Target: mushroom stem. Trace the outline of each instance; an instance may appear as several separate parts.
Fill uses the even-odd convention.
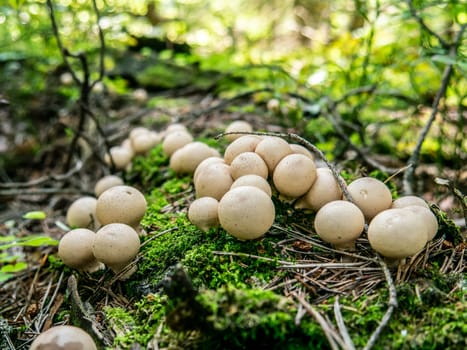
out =
[[[334,245],[336,250],[349,251],[354,252],[352,251],[356,251],[356,248],[355,241],[356,243],[355,239],[354,241],[345,242],[340,244],[336,244]]]

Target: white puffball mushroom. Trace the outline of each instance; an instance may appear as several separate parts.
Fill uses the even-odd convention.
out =
[[[418,215],[420,219],[426,227],[427,235],[427,241],[432,240],[435,236],[437,232],[439,227],[438,222],[436,217],[430,209],[424,206],[418,205],[410,205],[405,207],[401,208],[402,209],[410,211],[416,215]]]
[[[83,228],[87,228],[93,225],[94,227],[98,226],[98,222],[96,214],[97,199],[93,197],[89,196],[85,196],[77,199],[71,204],[67,211],[66,216],[66,220],[67,224],[71,227]]]
[[[106,190],[112,187],[124,184],[123,180],[118,176],[114,175],[106,175],[97,181],[95,185],[94,190],[96,197],[98,197]]]
[[[138,234],[135,229],[125,224],[119,223],[114,223],[103,226],[96,232],[94,241],[92,247],[93,254],[97,260],[103,263],[111,269],[116,274],[123,270],[136,256],[138,254],[140,247],[140,240]],[[123,278],[129,277],[128,275],[124,275]]]
[[[316,168],[316,179],[315,181],[309,190],[301,199],[300,203],[302,208],[307,208],[312,209],[316,211],[326,204],[332,201],[338,200],[342,198],[342,191],[337,182],[332,172],[329,168]]]
[[[380,180],[370,177],[362,177],[351,182],[347,187],[347,189],[356,205],[361,209],[367,220],[370,220],[380,212],[390,208],[392,204],[392,196],[388,187]]]
[[[270,197],[272,196],[272,190],[267,180],[260,176],[255,174],[248,174],[237,178],[232,184],[230,188],[231,189],[242,186],[253,186],[258,188],[262,190]]]
[[[203,169],[208,166],[215,163],[226,164],[223,158],[213,156],[205,159],[201,162],[198,165],[195,170],[193,174],[193,181],[195,184],[200,173],[202,173]]]
[[[230,166],[223,163],[214,163],[207,166],[199,173],[194,185],[197,198],[206,197],[212,197],[216,199],[216,200],[220,200],[225,193],[229,190],[233,182],[232,176],[231,175]]]
[[[207,231],[211,228],[219,226],[218,211],[218,205],[219,203],[217,199],[210,197],[203,197],[197,199],[190,204],[188,211],[188,217],[191,223],[198,227],[203,231]]]
[[[316,167],[313,160],[302,154],[289,154],[280,160],[275,167],[273,174],[273,182],[278,192],[287,197],[296,198],[305,194],[312,186],[316,179]]]
[[[181,131],[175,131],[170,133],[166,135],[162,143],[162,147],[164,155],[170,156],[177,150],[181,148],[187,144],[193,142],[193,137],[188,131],[184,131],[180,130]]]
[[[261,141],[261,137],[254,135],[244,135],[235,140],[226,147],[224,154],[224,159],[227,164],[231,164],[234,158],[240,154],[246,152],[254,152],[258,143]]]
[[[234,158],[230,165],[232,177],[235,180],[242,176],[250,174],[255,174],[264,178],[267,179],[268,175],[268,168],[265,162],[259,155],[254,152],[245,152],[240,154]]]
[[[428,208],[429,210],[429,206],[426,202],[426,201],[419,197],[411,195],[406,195],[408,196],[402,196],[394,200],[392,204],[391,208],[401,208],[413,205],[417,205]]]
[[[375,251],[388,258],[395,259],[402,259],[413,255],[420,251],[425,245],[427,241],[427,236],[426,227],[419,217],[409,210],[402,209],[388,209],[381,212],[372,219],[368,227],[368,239],[371,246]]]
[[[96,260],[92,251],[92,247],[96,233],[90,230],[83,228],[78,228],[68,232],[60,239],[58,247],[58,255],[62,260],[64,264],[72,268],[88,272],[94,272],[104,267],[103,265]]]
[[[63,325],[50,328],[44,332],[40,333],[32,343],[29,349],[32,350],[74,350],[72,349],[81,350],[97,350],[97,347],[94,341],[90,335],[82,329],[74,326],[66,325]]]
[[[263,191],[256,187],[250,186],[241,186],[230,190],[225,194],[219,202],[219,206],[218,211],[220,224],[229,234],[241,240],[252,240],[263,236],[270,228],[274,222],[275,214],[275,207],[270,197]]]
[[[137,135],[131,139],[131,146],[135,154],[138,155],[144,154],[146,153],[156,145],[157,139],[155,139],[154,135],[152,132],[148,131],[144,133],[141,133]]]
[[[111,223],[122,223],[127,224],[133,227],[137,227],[146,212],[147,206],[146,200],[141,192],[132,186],[121,185],[109,188],[100,195],[97,201],[96,210],[96,215],[99,221],[103,226]]]
[[[130,140],[130,142],[133,141],[134,138],[142,134],[146,134],[150,131],[148,128],[141,126],[137,126],[139,127],[134,127],[130,132],[128,136],[128,137]]]
[[[328,203],[321,207],[315,216],[314,225],[316,232],[322,240],[332,244],[338,249],[343,250],[355,250],[355,242],[364,229],[365,219],[363,214],[357,206],[350,202],[342,200],[337,200]]]
[[[265,162],[268,168],[270,174],[272,174],[276,166],[279,162],[283,158],[288,155],[294,153],[286,141],[281,138],[269,136],[262,139],[257,145],[255,151]]]
[[[293,144],[295,143],[289,144],[290,148],[291,148],[293,153],[300,154],[302,154],[306,156],[312,160],[314,160],[314,155],[305,147],[299,144]]]
[[[232,122],[228,125],[225,131],[226,133],[235,132],[252,132],[253,128],[251,124],[245,121],[240,120]],[[241,134],[231,134],[229,135],[225,135],[226,141],[231,142],[240,137],[244,135]]]
[[[210,157],[216,156],[218,154],[215,149],[201,142],[190,142],[181,148],[175,151],[170,158],[169,167],[177,174],[193,174],[199,164],[204,160]]]
[[[128,151],[131,155],[132,159],[133,158],[135,154],[132,146],[131,139],[129,138],[127,138],[123,140],[119,147],[123,148]],[[109,157],[108,154],[107,157]],[[109,161],[110,163],[110,158]]]
[[[165,134],[167,135],[174,132],[179,131],[183,131],[188,132],[188,130],[185,125],[178,123],[175,123],[171,124],[166,127]]]
[[[127,149],[127,148],[120,146],[114,146],[109,149],[110,155],[106,152],[104,161],[105,160],[106,164],[110,166],[111,164],[110,156],[111,154],[115,167],[118,169],[124,169],[131,163],[133,156],[132,152]]]

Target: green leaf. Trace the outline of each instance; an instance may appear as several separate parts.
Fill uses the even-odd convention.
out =
[[[46,213],[42,211],[31,211],[29,212],[24,214],[23,217],[24,219],[28,219],[43,220],[46,218]]]
[[[25,246],[34,247],[43,246],[47,245],[52,246],[58,245],[58,240],[52,238],[48,236],[35,235],[31,235],[20,239],[18,239],[14,242],[6,244],[0,245],[0,250],[3,250],[19,246]]]
[[[26,269],[27,267],[27,263],[25,262],[18,262],[14,264],[9,264],[2,267],[0,270],[1,273],[13,273],[21,271]]]
[[[13,274],[9,273],[5,273],[1,271],[0,272],[0,284],[4,282],[5,282],[12,277],[13,277]]]

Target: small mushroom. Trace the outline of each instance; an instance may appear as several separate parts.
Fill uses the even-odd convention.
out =
[[[261,140],[261,137],[254,135],[245,135],[240,137],[228,145],[225,150],[224,155],[224,159],[226,163],[230,165],[234,158],[240,154],[246,152],[254,152],[257,145]]]
[[[211,228],[219,226],[218,211],[218,205],[219,203],[217,199],[210,197],[203,197],[197,199],[190,204],[188,211],[188,217],[191,223],[198,227],[203,231],[206,231]]]
[[[114,175],[106,175],[97,181],[95,185],[94,190],[96,197],[98,197],[106,190],[112,187],[122,185],[124,184],[123,180],[118,176]]]
[[[411,256],[422,250],[428,240],[426,227],[419,217],[409,210],[403,208],[397,209],[388,209],[381,212],[374,217],[369,224],[368,229],[368,239],[371,246],[375,251],[388,258],[396,260]]]
[[[29,349],[32,350],[97,350],[97,347],[94,341],[90,335],[82,329],[74,326],[66,325],[62,325],[49,328],[49,329],[44,332],[40,333],[32,343]]]
[[[97,201],[96,210],[96,215],[99,221],[103,226],[111,223],[124,223],[134,227],[138,226],[147,209],[147,203],[142,193],[133,187],[124,185],[110,187],[100,195]]]
[[[187,144],[193,142],[193,136],[187,131],[175,131],[165,136],[165,137],[162,143],[162,147],[164,155],[170,156],[177,150],[181,148]]]
[[[152,131],[147,130],[149,131],[145,132],[141,132],[131,139],[131,146],[135,154],[138,155],[145,154],[154,147],[160,142],[160,138],[158,134]]]
[[[437,218],[430,209],[424,206],[418,205],[411,205],[401,208],[402,209],[410,211],[416,215],[419,215],[420,219],[426,227],[427,235],[427,239],[428,241],[432,240],[435,236],[439,228]]]
[[[232,161],[230,166],[232,178],[235,180],[242,176],[250,174],[255,174],[264,178],[267,179],[268,175],[268,167],[264,161],[259,155],[254,152],[245,152],[240,154]]]
[[[339,250],[355,250],[355,242],[362,232],[364,228],[365,220],[364,215],[358,207],[352,203],[342,200],[337,200],[328,203],[321,207],[315,216],[314,225],[316,232],[322,240],[332,244]]]
[[[255,148],[255,152],[264,160],[268,168],[270,174],[272,174],[276,166],[279,162],[283,158],[288,155],[293,153],[292,149],[291,149],[289,144],[284,140],[278,137],[273,137],[269,136],[262,139]]]
[[[225,131],[226,133],[235,132],[252,132],[253,128],[251,124],[245,121],[239,120],[233,122],[229,124]],[[231,135],[226,135],[225,137],[228,142],[231,142],[240,137],[244,135],[241,134],[229,134]]]
[[[111,164],[110,156],[111,154],[115,167],[118,169],[124,169],[131,163],[133,156],[132,152],[125,148],[121,146],[115,146],[110,148],[109,153],[105,153],[105,160],[106,164],[110,166]]]
[[[222,164],[226,164],[224,160],[222,158],[214,156],[204,159],[198,166],[197,166],[193,174],[193,181],[195,184],[200,173],[202,173],[204,168],[212,164],[218,163]]]
[[[218,213],[221,226],[231,235],[241,240],[250,240],[258,238],[264,235],[270,228],[274,222],[275,214],[275,207],[270,197],[263,191],[256,187],[250,186],[241,186],[230,190],[223,196],[219,203]]]
[[[291,143],[293,144],[289,144],[290,148],[292,149],[293,153],[298,154],[302,154],[306,156],[312,160],[314,160],[314,155],[305,147],[299,144],[295,144]]]
[[[66,220],[67,224],[71,227],[82,228],[87,228],[92,226],[96,227],[98,226],[98,222],[96,218],[96,213],[97,199],[93,197],[88,196],[84,196],[79,198],[72,203],[68,209],[66,215]]]
[[[125,224],[119,223],[113,223],[104,226],[96,232],[95,238],[92,247],[93,254],[97,260],[103,263],[111,269],[116,274],[123,270],[136,256],[138,254],[140,247],[140,242],[138,234],[133,228]],[[130,270],[130,273],[122,276],[123,279],[127,278],[135,270]]]
[[[183,131],[188,132],[188,130],[185,125],[178,123],[175,123],[168,125],[165,131],[166,135],[167,135],[174,132],[179,131]]]
[[[313,160],[302,154],[289,154],[280,160],[276,166],[273,173],[273,181],[274,185],[279,192],[281,194],[287,197],[296,198],[305,194],[311,187],[316,179],[316,167]]]
[[[218,155],[217,150],[201,142],[190,142],[174,152],[170,158],[170,162],[169,166],[175,173],[180,174],[192,174],[200,163],[204,160],[210,157],[214,157]]]
[[[417,205],[428,208],[429,210],[429,207],[426,201],[419,197],[411,195],[406,195],[408,196],[403,196],[398,198],[393,201],[391,208],[401,208],[413,205]]]
[[[380,180],[370,177],[362,177],[351,182],[346,188],[352,197],[353,201],[361,210],[367,220],[370,220],[380,212],[391,207],[392,203],[392,196],[390,191],[386,185]]]
[[[88,272],[94,272],[104,267],[103,264],[99,263],[95,258],[92,251],[93,242],[96,235],[93,231],[83,228],[79,228],[67,232],[60,240],[58,247],[58,255],[62,260],[65,265],[80,270]]]
[[[223,163],[216,163],[206,166],[198,175],[196,181],[194,184],[195,189],[197,198],[206,197],[212,197],[216,199],[216,200],[220,200],[225,193],[229,190],[233,182],[232,176],[231,175],[230,166]]]
[[[252,174],[247,174],[249,175],[244,175],[236,179],[233,183],[230,188],[231,189],[242,186],[253,186],[258,188],[262,190],[270,197],[272,196],[272,192],[271,187],[267,181],[267,180],[262,177],[258,175]]]
[[[315,181],[307,193],[300,199],[296,205],[296,208],[306,208],[318,211],[323,206],[328,203],[342,198],[342,191],[337,182],[332,172],[329,168],[316,168],[316,179]]]

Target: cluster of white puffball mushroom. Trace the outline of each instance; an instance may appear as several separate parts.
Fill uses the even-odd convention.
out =
[[[347,200],[332,171],[326,167],[317,167],[313,154],[306,148],[298,144],[292,144],[279,137],[265,135],[243,134],[227,134],[231,132],[252,132],[253,128],[248,122],[236,121],[227,126],[225,138],[231,143],[226,147],[223,157],[206,152],[194,161],[198,166],[187,169],[174,168],[175,172],[192,173],[197,198],[190,205],[188,213],[189,220],[202,230],[220,226],[231,235],[243,240],[249,240],[261,237],[271,228],[275,218],[275,208],[271,196],[275,190],[278,194],[280,199],[294,202],[295,208],[316,211],[314,227],[319,237],[341,250],[355,250],[355,241],[361,236],[368,223],[368,240],[373,249],[387,258],[398,259],[414,255],[424,247],[426,243],[434,237],[438,228],[437,219],[423,199],[415,196],[406,196],[393,201],[390,190],[382,181],[369,177],[358,178],[346,186],[352,200]],[[185,159],[193,159],[194,155],[189,156]]]

